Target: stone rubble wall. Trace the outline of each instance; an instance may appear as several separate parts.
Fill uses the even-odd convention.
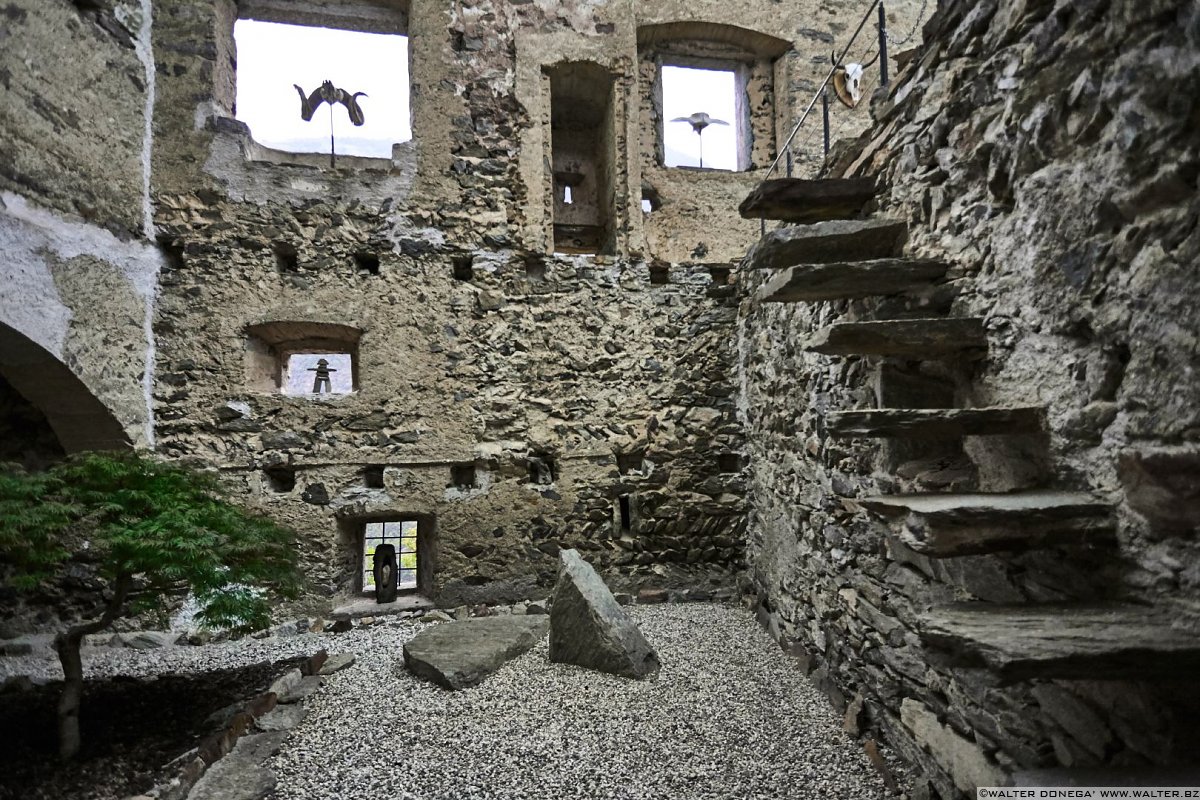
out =
[[[917,796],[953,797],[982,781],[1037,767],[1131,767],[1195,762],[1200,699],[1192,685],[1105,681],[1034,681],[1000,688],[980,673],[933,668],[921,653],[914,618],[932,604],[960,600],[1016,604],[1118,599],[1153,603],[1186,617],[1200,610],[1200,547],[1195,539],[1200,335],[1194,265],[1200,252],[1196,95],[1200,88],[1200,15],[1195,4],[1168,2],[985,2],[945,3],[927,29],[917,62],[873,108],[877,122],[863,137],[837,147],[828,175],[878,175],[884,188],[877,213],[909,222],[908,255],[946,259],[953,266],[945,284],[923,294],[878,300],[756,306],[746,299],[764,278],[743,273],[739,346],[751,471],[747,559],[762,618],[784,646],[792,648],[838,707],[865,702],[865,724],[928,772]],[[1035,486],[1088,489],[1114,500],[1119,524],[1118,551],[1071,549],[933,560],[909,551],[851,501],[857,496],[908,491],[1003,491]],[[961,449],[933,450],[827,437],[820,421],[830,411],[877,406],[1032,405],[1046,406],[1046,436],[968,437]],[[804,336],[834,321],[943,314],[986,317],[991,352],[981,364],[909,364],[807,354],[798,346]]]
[[[300,531],[309,605],[322,606],[354,590],[360,565],[354,549],[363,520],[389,515],[418,517],[434,540],[430,594],[444,604],[512,601],[544,591],[554,581],[558,549],[577,548],[618,586],[727,588],[740,564],[747,507],[742,434],[734,414],[736,305],[729,270],[756,235],[757,222],[730,222],[753,174],[661,172],[661,210],[641,212],[642,169],[648,169],[638,94],[649,90],[638,67],[637,26],[682,20],[744,27],[794,43],[775,68],[787,85],[773,93],[779,120],[787,120],[824,67],[810,37],[835,37],[857,3],[809,4],[818,18],[778,4],[572,2],[415,2],[408,8],[414,141],[395,147],[392,160],[340,160],[337,172],[313,158],[264,151],[232,116],[235,5],[224,0],[156,2],[154,38],[158,71],[153,182],[157,232],[169,256],[155,327],[159,355],[154,404],[161,452],[221,468],[236,493]],[[572,61],[592,61],[612,75],[612,128],[603,139],[611,155],[613,254],[593,256],[550,255],[549,67]],[[275,321],[337,324],[361,330],[357,393],[318,401],[261,391],[251,372],[246,326]],[[529,460],[551,458],[558,473],[552,484],[531,483]],[[452,486],[452,467],[474,464],[475,486]],[[911,25],[920,3],[905,1],[893,12],[898,25]],[[382,466],[383,486],[367,486],[363,471]],[[630,529],[621,524],[620,497],[630,497]],[[355,260],[363,253],[379,259],[375,274]],[[295,473],[294,487],[271,482],[282,470]],[[772,154],[759,142],[756,169]],[[292,253],[295,265],[280,265],[277,252]]]

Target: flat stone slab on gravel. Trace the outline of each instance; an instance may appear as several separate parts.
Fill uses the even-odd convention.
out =
[[[278,705],[271,711],[255,720],[255,725],[259,730],[268,732],[287,731],[297,726],[304,718],[306,712],[303,704]]]
[[[350,667],[355,663],[355,656],[350,653],[340,653],[329,657],[319,670],[319,675],[326,676]]]
[[[188,800],[259,800],[276,788],[276,778],[273,772],[264,766],[264,762],[277,752],[286,734],[281,732],[272,732],[245,736],[240,738],[232,751],[209,768],[188,794]]]
[[[421,632],[403,646],[404,663],[413,674],[451,690],[467,688],[477,684],[508,661],[524,653],[545,636],[550,624],[546,616],[504,616],[471,619],[441,624]]]

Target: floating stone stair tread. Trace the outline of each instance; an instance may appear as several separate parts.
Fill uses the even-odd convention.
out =
[[[899,257],[907,237],[907,225],[903,222],[880,218],[863,220],[834,220],[805,225],[790,226],[770,231],[754,246],[745,262],[749,268],[779,269],[804,264],[855,261]]]
[[[763,218],[798,223],[809,223],[827,220],[852,218],[860,215],[877,194],[874,178],[820,179],[779,178],[765,181],[755,188],[739,206],[739,214],[746,219]]]
[[[757,295],[760,302],[810,302],[889,295],[924,287],[943,276],[948,266],[940,261],[890,258],[864,261],[798,265],[785,269],[764,284]]]
[[[836,438],[952,438],[971,435],[996,435],[1033,433],[1041,429],[1044,414],[1040,407],[988,407],[964,409],[870,409],[829,412],[825,418],[826,431]]]
[[[907,494],[861,498],[856,501],[868,510],[900,522],[897,535],[906,546],[926,556],[941,558],[1068,545],[1111,546],[1115,543],[1115,527],[1110,505],[1089,493],[1040,490],[1011,493]]]
[[[979,604],[956,604],[936,608],[918,618],[920,636],[932,658],[948,666],[986,668],[1005,683],[1034,679],[1079,679],[1192,680],[1200,669],[1200,623],[1160,609],[1137,606],[1003,606]]]
[[[804,345],[804,350],[830,355],[867,355],[897,357],[919,360],[933,359],[973,352],[983,353],[987,346],[987,339],[983,318],[932,318],[838,323],[822,329],[808,338]]]

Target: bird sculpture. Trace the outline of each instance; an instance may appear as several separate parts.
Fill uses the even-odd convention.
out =
[[[368,96],[363,92],[351,93],[343,89],[335,87],[331,81],[326,80],[310,94],[306,95],[304,91],[299,85],[293,84],[301,100],[301,116],[304,121],[311,121],[317,109],[323,102],[330,105],[330,114],[331,166],[335,166],[333,122],[333,104],[340,103],[346,107],[351,122],[356,126],[362,126],[366,120],[357,98]]]
[[[723,120],[717,119],[704,112],[697,112],[685,117],[679,117],[670,121],[675,122],[681,122],[690,124],[695,132],[700,138],[700,149],[699,166],[703,169],[703,140],[702,135],[704,130],[709,126],[714,124],[727,126],[731,124]]]

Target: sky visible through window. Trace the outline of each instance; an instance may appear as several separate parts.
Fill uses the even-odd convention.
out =
[[[353,368],[351,355],[345,353],[302,353],[290,355],[287,362],[283,394],[294,395],[313,394],[316,372],[319,367],[318,361],[323,358],[329,371],[329,387],[321,387],[321,394],[345,394],[353,391]]]
[[[663,65],[662,72],[665,166],[700,166],[701,144],[703,145],[703,167],[737,171],[738,159],[736,113],[736,79],[732,71],[691,68]],[[710,117],[725,121],[730,125],[711,124],[698,136],[689,123],[671,121],[681,117],[688,117],[697,112],[707,113]]]
[[[237,48],[236,118],[249,125],[254,139],[267,147],[293,152],[329,153],[330,105],[322,104],[308,123],[300,117],[301,102],[293,84],[299,84],[308,95],[326,79],[350,93],[364,91],[369,96],[358,98],[366,121],[360,128],[351,124],[345,107],[336,103],[332,109],[337,154],[391,158],[392,144],[412,139],[409,105],[408,37],[245,20],[238,20],[234,30]]]

